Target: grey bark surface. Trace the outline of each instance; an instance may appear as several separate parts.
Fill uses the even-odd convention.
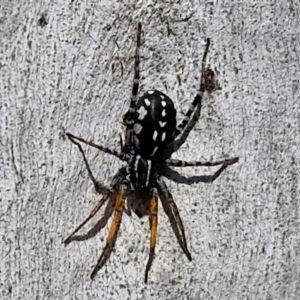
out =
[[[0,299],[300,299],[300,207],[299,203],[300,141],[299,52],[300,46],[299,3],[290,1],[74,1],[0,1],[0,240]],[[122,117],[128,107],[132,83],[136,28],[138,21],[143,23],[143,44],[141,48],[141,94],[149,89],[159,89],[173,99],[180,120],[195,95],[200,73],[200,65],[206,38],[210,37],[212,41],[207,64],[216,72],[221,89],[204,98],[201,118],[186,142],[173,157],[188,160],[212,160],[240,156],[239,163],[229,167],[213,184],[202,183],[187,185],[166,181],[183,218],[193,261],[189,262],[181,251],[167,218],[159,204],[159,235],[156,254],[147,285],[143,282],[149,247],[149,219],[124,214],[115,249],[107,263],[92,282],[89,277],[104,245],[110,222],[96,235],[83,242],[73,242],[66,247],[61,242],[89,213],[99,199],[92,185],[78,149],[65,138],[66,131],[112,148],[119,148],[118,134]],[[116,158],[84,146],[88,160],[97,179],[107,185],[122,163]],[[217,168],[187,168],[175,169],[186,177],[213,173]],[[103,210],[79,234],[86,233],[103,215]],[[177,75],[178,66],[183,68],[180,86]]]

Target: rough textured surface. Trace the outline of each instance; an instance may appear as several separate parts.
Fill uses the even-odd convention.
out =
[[[94,1],[0,1],[0,177],[0,299],[300,299],[300,251],[299,164],[300,155],[299,22],[299,10],[294,2],[258,1]],[[152,88],[159,89],[173,99],[179,112],[186,109],[193,98],[199,75],[199,65],[206,37],[211,37],[212,43],[208,59],[210,68],[216,70],[222,90],[215,92],[203,102],[202,117],[185,145],[176,153],[177,158],[204,160],[240,156],[240,163],[230,167],[212,184],[181,185],[167,181],[179,207],[186,229],[193,260],[189,262],[181,251],[167,218],[160,207],[159,222],[159,239],[148,285],[144,285],[143,279],[149,244],[148,219],[124,215],[115,250],[107,264],[93,281],[88,277],[105,242],[107,226],[95,237],[83,242],[73,242],[65,248],[61,242],[86,216],[99,199],[88,177],[80,153],[64,136],[65,130],[108,146],[117,147],[121,117],[127,109],[131,88],[136,25],[140,20],[143,24],[145,42],[142,47],[142,91]],[[98,179],[108,184],[121,163],[113,157],[85,147],[87,156]],[[213,173],[215,169],[197,168],[181,170],[187,176]],[[184,65],[181,86],[176,79],[176,68]],[[97,223],[98,216],[83,232]]]

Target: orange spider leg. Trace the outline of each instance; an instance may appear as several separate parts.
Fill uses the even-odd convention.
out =
[[[71,233],[63,242],[66,246],[68,244],[72,241],[72,237],[94,216],[100,209],[103,205],[108,199],[110,195],[110,193],[105,194],[102,198],[98,203],[93,209],[87,218]]]
[[[117,236],[121,221],[125,203],[126,195],[126,187],[123,185],[121,185],[118,190],[114,196],[115,198],[114,215],[109,232],[107,238],[106,244],[101,254],[93,271],[91,275],[91,279],[93,279],[97,273],[103,266],[109,257],[111,253],[112,248],[114,245]]]
[[[150,243],[150,248],[148,261],[146,266],[145,279],[145,283],[147,283],[148,277],[148,273],[150,270],[154,258],[156,242],[157,237],[158,219],[157,215],[158,213],[158,202],[157,195],[153,194],[151,199],[150,202],[150,213],[149,215],[151,232]]]

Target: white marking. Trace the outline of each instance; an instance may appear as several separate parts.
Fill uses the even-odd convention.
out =
[[[153,151],[150,155],[151,156],[153,156],[158,149],[158,147],[155,147]]]
[[[140,149],[139,144],[140,142],[138,138],[136,138],[138,137],[134,135],[133,137],[135,146],[139,149]]]
[[[138,155],[137,154],[134,166],[134,171],[137,173],[138,168],[138,164],[141,157]]]
[[[144,101],[146,105],[146,106],[150,106],[150,102],[148,98],[145,98]]]
[[[162,135],[161,139],[163,143],[164,139],[165,141],[166,136],[166,132],[163,132]]]
[[[153,90],[150,91],[148,91],[148,95],[149,93],[150,95],[155,93],[154,92]]]
[[[135,133],[138,134],[142,131],[143,128],[142,125],[139,124],[139,123],[135,123],[137,124],[134,124],[133,128]]]
[[[126,138],[125,129],[122,129],[122,130],[119,134],[120,138],[121,146],[122,149],[124,147],[126,142]]]
[[[161,101],[161,104],[164,108],[166,105],[166,101]],[[161,95],[161,97],[162,97],[162,96]]]
[[[155,130],[153,134],[153,137],[152,137],[155,142],[156,140],[158,134],[159,133]]]
[[[165,97],[162,95],[160,95],[160,96],[163,101]]]
[[[137,111],[139,115],[138,118],[139,120],[143,120],[144,118],[147,114],[147,109],[146,111],[145,107],[141,106],[138,111]]]
[[[148,165],[147,172],[146,182],[146,186],[148,186],[150,177],[151,167],[152,169],[152,164],[151,160],[147,160]]]
[[[162,116],[165,117],[166,115],[166,113],[164,109],[162,112]]]
[[[126,168],[127,173],[126,178],[130,183],[130,169],[128,165]]]
[[[167,123],[168,122],[163,122],[159,121],[160,127],[164,127]]]

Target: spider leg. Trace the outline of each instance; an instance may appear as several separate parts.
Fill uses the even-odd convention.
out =
[[[134,109],[137,98],[139,86],[140,76],[139,64],[140,62],[140,56],[141,36],[141,27],[142,29],[141,23],[138,23],[137,32],[137,42],[135,54],[134,73],[133,85],[132,90],[130,106],[130,109]]]
[[[106,244],[98,260],[96,265],[93,270],[91,276],[91,280],[92,278],[93,280],[97,273],[103,266],[108,259],[110,255],[116,239],[120,225],[124,208],[126,195],[126,186],[122,184],[121,184],[117,190],[116,194],[114,194],[115,200],[114,215],[109,232],[107,238]]]
[[[76,145],[77,145],[83,157],[89,176],[91,179],[97,192],[104,195],[103,196],[103,197],[93,209],[87,218],[62,242],[66,245],[69,244],[72,240],[73,236],[98,212],[103,205],[109,198],[111,193],[110,190],[97,181],[93,175],[83,150],[80,144],[70,138],[71,141]]]
[[[121,146],[122,152],[127,153],[131,150],[129,150],[133,143],[133,126],[135,121],[136,115],[135,109],[136,103],[138,99],[138,93],[140,77],[140,72],[139,68],[140,60],[141,33],[142,32],[141,27],[142,29],[141,23],[138,23],[137,32],[137,42],[135,54],[134,71],[134,76],[131,96],[129,109],[123,117],[123,123],[126,128],[121,134]]]
[[[148,273],[150,270],[154,258],[155,250],[157,235],[158,217],[157,219],[158,207],[158,202],[157,195],[153,194],[151,199],[150,202],[150,212],[149,216],[151,232],[150,243],[150,248],[148,261],[146,266],[145,279],[145,283],[147,283],[148,277]]]
[[[115,150],[112,150],[108,148],[98,145],[92,142],[87,141],[70,133],[66,133],[67,137],[71,140],[70,141],[78,146],[78,143],[74,141],[77,140],[95,148],[96,148],[101,151],[115,156],[119,158],[119,159],[123,161],[127,161],[129,160],[129,156],[123,153],[121,153]]]
[[[184,226],[181,218],[179,212],[178,208],[176,204],[173,199],[172,195],[169,191],[165,183],[162,179],[163,178],[158,178],[156,181],[157,188],[159,196],[161,200],[163,206],[171,222],[172,227],[173,226],[175,220],[176,226],[177,227],[173,228],[173,229],[178,240],[183,251],[186,255],[189,260],[191,261],[192,259],[191,255],[188,249],[186,239]],[[171,214],[167,213],[171,210]],[[181,237],[180,235],[179,231],[181,232]],[[178,234],[179,232],[179,237],[178,238]]]
[[[239,158],[238,157],[234,157],[236,158],[221,160],[222,161],[210,162],[191,161],[185,161],[174,159],[167,159],[165,162],[167,166],[179,167],[198,166],[207,166],[207,167],[220,165],[222,164],[227,166],[235,163],[238,162]]]
[[[223,164],[220,169],[215,172],[214,174],[209,177],[211,178],[209,178],[211,183],[217,179],[223,171],[227,168],[228,164]]]
[[[199,89],[195,98],[185,115],[185,116],[181,123],[177,126],[179,131],[178,132],[179,134],[183,130],[189,121],[192,114],[195,110],[195,109],[198,104],[201,106],[201,102],[206,85],[206,81],[204,79],[204,74],[206,59],[208,52],[210,44],[210,39],[207,39],[207,41],[205,49],[202,60],[202,69],[200,89]]]
[[[211,183],[215,181],[228,166],[229,165],[223,164],[214,174],[210,175],[201,175],[197,176],[197,175],[189,177],[185,177],[185,176],[181,174],[167,166],[164,166],[166,167],[160,169],[160,175],[173,181],[177,183],[185,184],[189,185],[202,182],[203,183]]]
[[[89,220],[95,216],[95,215],[100,209],[103,205],[109,198],[110,197],[110,193],[105,194],[102,198],[93,209],[90,213],[88,217],[70,234],[63,242],[66,246],[68,244],[72,241],[72,237],[86,224]]]
[[[165,152],[164,159],[169,158],[171,154],[177,151],[185,141],[198,120],[199,120],[201,111],[202,100],[204,92],[207,90],[207,86],[209,86],[209,90],[212,84],[210,81],[213,76],[208,76],[204,69],[207,55],[210,43],[210,39],[207,39],[206,46],[203,57],[202,62],[201,78],[200,83],[200,87],[197,92],[196,96],[190,107],[183,120],[177,127],[177,131],[175,134],[175,140],[169,144],[166,148]]]
[[[70,139],[74,144],[78,146],[79,150],[81,153],[83,157],[86,167],[88,171],[89,176],[93,183],[96,190],[99,194],[105,194],[109,192],[110,192],[108,188],[103,185],[96,180],[90,168],[89,164],[87,160],[84,152],[80,144],[74,140]]]

